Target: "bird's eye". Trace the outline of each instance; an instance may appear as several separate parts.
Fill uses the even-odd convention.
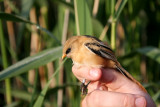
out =
[[[69,48],[66,50],[66,54],[68,54],[71,50],[71,48]]]

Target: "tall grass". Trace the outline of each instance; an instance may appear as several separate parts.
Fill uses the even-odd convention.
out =
[[[60,61],[62,52],[62,46],[68,37],[79,35],[92,35],[104,41],[107,41],[116,52],[119,61],[124,67],[129,72],[139,81],[145,86],[149,93],[153,98],[157,105],[160,105],[160,65],[160,30],[159,32],[160,22],[159,10],[160,3],[151,0],[147,1],[133,0],[135,1],[121,0],[101,0],[97,1],[85,0],[73,0],[69,1],[59,0],[48,0],[44,1],[22,0],[20,2],[17,0],[12,1],[8,0],[5,5],[9,6],[11,12],[6,14],[5,10],[4,1],[0,2],[0,43],[1,47],[0,52],[0,97],[0,106],[12,105],[13,106],[48,106],[80,106],[81,98],[78,81],[71,72],[72,62],[70,59],[66,59],[64,62]],[[9,44],[9,39],[8,37],[9,33],[6,22],[12,22],[14,30],[16,51],[14,53],[12,44]],[[17,78],[21,85],[21,88],[17,84]],[[35,70],[30,74],[28,74],[31,69]],[[17,61],[15,64],[12,63],[13,59]],[[34,52],[34,56],[30,54]]]
[[[8,67],[8,63],[6,53],[6,49],[4,37],[3,29],[1,19],[0,22],[0,33],[1,31],[0,35],[1,49],[2,54],[3,66],[2,64],[3,69],[6,69]],[[11,92],[11,85],[10,80],[11,79],[7,78],[5,80],[5,88],[6,98],[6,102],[7,104],[11,104],[12,103]]]

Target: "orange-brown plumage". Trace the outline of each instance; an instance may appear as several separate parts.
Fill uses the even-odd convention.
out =
[[[144,91],[147,92],[143,86],[128,73],[120,64],[117,60],[115,56],[113,51],[111,50],[109,46],[103,43],[103,42],[92,36],[74,36],[72,37],[66,41],[66,42],[63,49],[63,58],[67,56],[68,57],[72,59],[73,63],[79,66],[83,66],[84,65],[90,67],[96,67],[100,68],[102,67],[107,68],[111,68],[116,69],[121,73],[134,82]]]

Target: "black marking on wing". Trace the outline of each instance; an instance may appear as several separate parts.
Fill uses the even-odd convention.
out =
[[[129,78],[125,72],[116,65],[116,69],[122,74],[128,78]]]
[[[97,38],[93,36],[87,35],[83,35],[86,37],[95,39],[99,44],[100,46],[109,50],[113,52],[113,51],[109,46],[105,45],[102,41]],[[91,44],[95,44],[97,43],[93,43]]]
[[[102,46],[102,47],[107,49],[111,51],[112,52],[114,51],[109,47],[107,45],[103,44],[103,43],[102,41],[100,45]]]
[[[123,70],[124,69],[122,69],[116,65],[116,69],[122,74],[128,78],[128,79],[133,80],[133,79],[129,77],[126,73],[128,71],[124,72]]]
[[[88,35],[84,35],[85,37],[92,38],[98,41],[99,42],[103,42],[97,38],[93,36]]]
[[[116,60],[115,56],[111,53],[104,51],[106,50],[100,49],[100,52],[103,57],[114,61],[115,63],[116,61]]]
[[[115,55],[111,55],[113,54],[108,52],[107,51],[102,48],[101,49],[102,45],[95,43],[86,43],[85,46],[94,53],[97,54],[97,55],[102,57],[105,58],[112,60],[115,62],[116,60],[117,59],[113,56]],[[97,48],[98,46],[98,50]],[[93,48],[94,47],[96,48]],[[108,49],[108,48],[107,47],[107,49]]]
[[[103,57],[100,52],[99,50],[96,50],[90,47],[89,47],[86,45],[88,49],[95,53],[96,54],[102,57]]]
[[[96,43],[87,43],[84,45],[89,46],[95,46],[100,47],[100,45]]]

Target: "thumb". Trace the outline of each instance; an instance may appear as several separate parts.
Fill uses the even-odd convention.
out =
[[[144,97],[137,95],[129,94],[125,94],[112,92],[104,91],[96,90],[88,94],[85,98],[82,103],[82,107],[107,107],[105,106],[114,107],[146,107],[146,99]]]

